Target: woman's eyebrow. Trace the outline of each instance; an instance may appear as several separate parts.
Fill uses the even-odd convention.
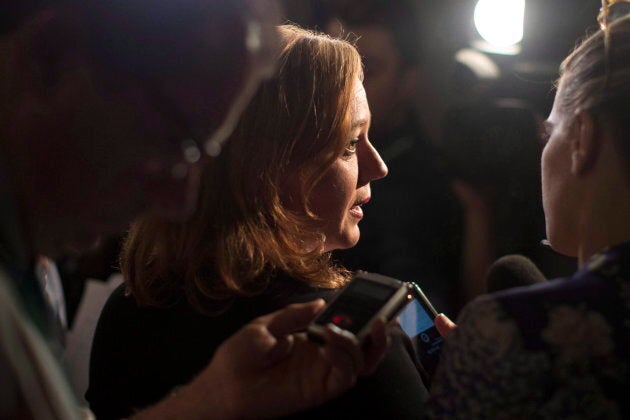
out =
[[[353,130],[364,127],[367,123],[369,121],[365,118],[353,122],[351,128]]]

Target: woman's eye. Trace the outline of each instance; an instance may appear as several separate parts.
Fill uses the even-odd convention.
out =
[[[348,156],[356,153],[357,143],[358,145],[359,140],[360,139],[356,138],[349,141],[348,142],[345,148],[344,155]]]
[[[548,130],[542,130],[539,135],[539,139],[542,145],[545,145],[548,141],[550,137],[550,134],[546,131]]]
[[[546,121],[545,121],[540,128],[539,139],[541,144],[544,145],[548,142],[551,136],[553,129],[552,125]]]

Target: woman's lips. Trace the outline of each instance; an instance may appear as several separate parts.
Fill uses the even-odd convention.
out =
[[[356,218],[361,219],[363,218],[363,212],[362,208],[358,205],[354,205],[350,210],[350,214]]]
[[[357,202],[351,207],[350,211],[351,215],[352,215],[358,219],[362,219],[364,215],[363,211],[361,206],[365,204],[370,201],[370,197],[366,197],[366,198],[361,200]]]

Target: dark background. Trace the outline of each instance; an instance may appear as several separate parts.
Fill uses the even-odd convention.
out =
[[[502,68],[502,77],[485,88],[489,96],[519,98],[528,102],[543,114],[548,114],[553,100],[552,89],[561,60],[575,47],[577,41],[598,28],[596,20],[601,4],[600,0],[526,0],[524,31],[521,54],[514,56],[488,55]],[[418,45],[433,62],[442,64],[437,72],[445,77],[453,74],[448,65],[453,64],[455,51],[470,47],[470,41],[478,37],[473,20],[473,11],[477,0],[443,0],[435,1],[415,0],[420,13],[419,29],[422,35]],[[286,19],[305,27],[322,29],[331,7],[365,8],[375,1],[355,0],[283,0]],[[461,97],[461,93],[448,92],[449,95]]]

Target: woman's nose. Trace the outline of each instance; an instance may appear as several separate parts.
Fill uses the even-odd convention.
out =
[[[359,180],[361,185],[366,184],[372,181],[380,179],[386,176],[388,172],[388,168],[378,152],[371,143],[367,140],[365,151],[359,157],[361,161],[359,168]]]

